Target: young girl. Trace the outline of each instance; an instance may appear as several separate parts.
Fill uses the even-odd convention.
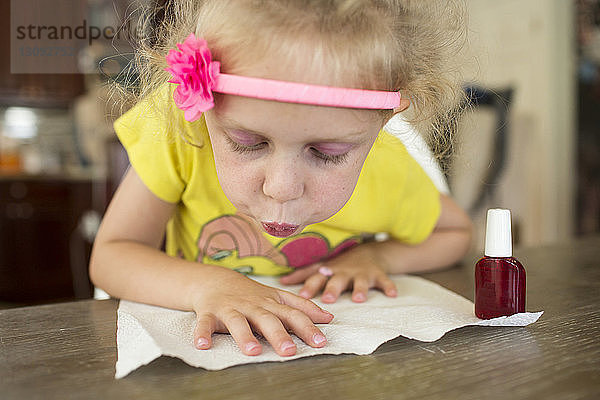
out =
[[[353,302],[366,302],[369,288],[377,288],[392,297],[399,295],[388,274],[418,272],[448,266],[459,260],[470,246],[470,220],[448,196],[440,195],[417,163],[409,156],[400,141],[381,129],[389,117],[410,107],[418,120],[447,114],[447,102],[457,91],[449,76],[446,62],[462,31],[454,2],[376,0],[210,0],[173,3],[162,31],[169,34],[148,58],[152,81],[142,88],[141,100],[115,123],[115,130],[129,154],[131,166],[108,208],[95,242],[90,267],[92,283],[116,297],[182,310],[195,310],[198,319],[193,341],[197,349],[210,349],[213,332],[230,333],[243,353],[255,356],[263,351],[253,332],[261,334],[282,357],[296,354],[290,331],[312,347],[326,346],[326,338],[315,324],[328,323],[334,317],[308,300],[320,293],[323,303],[334,303],[343,291],[351,290]],[[282,284],[304,283],[299,296],[256,283],[246,274],[282,275]],[[387,233],[388,240],[372,240],[376,233]],[[166,230],[166,253],[159,250]]]

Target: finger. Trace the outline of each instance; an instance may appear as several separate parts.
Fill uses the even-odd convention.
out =
[[[385,274],[378,278],[376,282],[375,287],[381,290],[386,296],[391,297],[397,297],[397,289],[395,283]]]
[[[197,314],[196,325],[194,331],[194,345],[197,349],[204,350],[209,349],[212,345],[212,335],[216,328],[216,320],[215,316],[209,313],[202,314]]]
[[[248,319],[254,328],[254,330],[260,333],[271,345],[277,354],[284,357],[296,355],[296,345],[292,339],[292,338],[279,318],[267,309],[257,307],[247,313]]]
[[[305,281],[310,276],[315,274],[322,265],[321,263],[316,263],[306,267],[300,268],[291,273],[280,278],[280,282],[285,285],[292,285],[301,283]]]
[[[300,311],[307,315],[310,320],[314,323],[329,323],[335,317],[327,311],[322,309],[311,301],[295,295],[289,292],[283,291],[279,291],[279,295],[283,303]]]
[[[269,306],[269,310],[279,317],[289,331],[293,332],[308,345],[312,347],[319,348],[325,346],[327,342],[326,338],[322,331],[317,327],[314,324],[306,314],[299,310],[285,305],[275,304]]]
[[[261,354],[262,348],[260,344],[252,332],[248,322],[245,316],[236,310],[230,310],[224,314],[221,320],[237,344],[240,349],[244,354],[252,356]]]
[[[347,276],[338,273],[332,276],[327,283],[323,292],[321,300],[325,303],[334,303],[338,299],[342,292],[346,290],[349,286],[350,282],[350,278]]]
[[[353,284],[352,301],[359,303],[365,302],[367,299],[367,294],[370,287],[370,282],[366,276],[357,276],[354,280]]]
[[[316,273],[307,279],[299,293],[300,296],[306,299],[313,298],[325,285],[327,283],[328,277],[319,273]]]

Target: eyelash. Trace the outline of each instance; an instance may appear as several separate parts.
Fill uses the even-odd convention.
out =
[[[314,156],[316,157],[325,165],[329,164],[329,163],[338,165],[344,163],[347,159],[348,153],[346,153],[335,155],[329,155],[321,152],[316,149],[311,147],[310,149]]]
[[[267,143],[265,142],[261,142],[257,144],[250,146],[242,145],[236,142],[229,137],[230,136],[225,135],[225,137],[227,141],[231,147],[233,151],[241,154],[245,154],[260,150],[264,148]]]
[[[318,159],[318,161],[326,165],[331,163],[337,165],[342,164],[347,161],[348,153],[345,153],[337,155],[330,155],[323,153],[312,147],[311,146],[310,150],[313,155]],[[262,150],[267,144],[266,142],[262,142],[255,145],[249,146],[242,145],[232,140],[229,136],[225,135],[225,137],[232,150],[237,153],[244,154],[253,153],[251,152]]]

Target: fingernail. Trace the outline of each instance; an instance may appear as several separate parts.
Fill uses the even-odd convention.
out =
[[[366,300],[367,298],[364,293],[356,293],[353,297],[355,302],[356,301],[362,302]]]
[[[296,346],[293,342],[289,341],[287,341],[283,343],[282,342],[281,349],[284,352],[286,352],[291,349],[295,349],[296,347]]]
[[[260,348],[260,345],[257,343],[253,342],[250,342],[245,345],[246,352],[250,353],[252,352],[258,348]]]
[[[397,295],[397,290],[393,289],[392,289],[387,292],[387,293],[388,296],[392,297],[396,297]]]
[[[315,334],[313,337],[313,341],[316,345],[320,345],[326,342],[326,337],[321,334]]]
[[[325,302],[331,302],[335,301],[335,296],[333,294],[329,293],[325,293],[324,295],[323,293],[322,300]]]
[[[324,266],[322,268],[321,266],[318,270],[319,273],[327,277],[329,277],[333,275],[333,271],[329,268]]]
[[[205,338],[198,338],[197,341],[197,347],[200,348],[208,348],[209,344],[209,341]]]
[[[321,308],[320,310],[324,313],[328,315],[333,317],[334,315],[330,312]]]
[[[302,298],[309,299],[311,297],[308,291],[304,290],[302,290],[299,292],[299,296],[304,297]]]

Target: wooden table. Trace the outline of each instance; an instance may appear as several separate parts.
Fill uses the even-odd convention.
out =
[[[488,399],[492,398],[527,399],[600,399],[600,236],[553,246],[515,250],[515,254],[525,265],[528,275],[528,311],[546,311],[538,322],[525,328],[499,327],[466,327],[450,332],[436,342],[424,343],[400,337],[384,344],[371,355],[316,356],[287,362],[244,365],[213,372],[190,367],[178,359],[163,357],[119,380],[113,379],[116,356],[115,332],[117,300],[85,301],[0,311],[0,399],[128,398],[161,399],[200,397],[204,399],[381,399],[406,398],[453,399]],[[468,257],[463,266],[425,276],[473,300],[473,270],[476,257]]]

